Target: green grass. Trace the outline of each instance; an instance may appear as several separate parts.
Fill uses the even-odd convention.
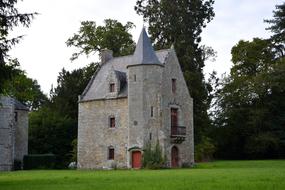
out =
[[[98,171],[57,170],[49,170],[6,172],[0,172],[0,190],[84,190],[114,190],[118,189],[127,190],[153,190],[157,189],[178,190],[183,190],[187,189],[196,190],[238,190],[242,189],[255,190],[285,190],[285,160],[269,160],[267,161],[219,161],[208,163],[199,164],[193,169],[176,169],[154,170],[134,170]]]

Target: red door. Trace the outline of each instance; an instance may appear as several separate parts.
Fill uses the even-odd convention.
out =
[[[136,169],[141,168],[141,152],[139,151],[133,151],[132,154],[132,168],[138,168]]]
[[[174,168],[179,166],[179,159],[178,148],[175,146],[173,146],[171,150],[171,167]]]

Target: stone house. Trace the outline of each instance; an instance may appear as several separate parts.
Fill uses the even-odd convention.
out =
[[[22,163],[24,155],[28,154],[28,113],[29,109],[24,105],[15,99],[8,97],[4,96],[0,96],[0,171],[9,171],[13,169],[15,160]]]
[[[83,93],[79,97],[78,138],[78,168],[83,169],[95,169],[115,167],[122,168],[140,168],[142,163],[143,149],[145,144],[159,142],[164,156],[165,155],[167,167],[180,167],[183,165],[191,166],[194,162],[193,116],[193,100],[190,95],[174,49],[168,49],[160,50],[155,52],[147,35],[144,28],[141,33],[133,55],[118,57],[113,58],[111,50],[105,50],[101,52],[101,62],[99,68],[90,81]]]

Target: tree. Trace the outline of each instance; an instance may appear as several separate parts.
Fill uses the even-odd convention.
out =
[[[72,147],[71,142],[74,137],[74,132],[72,126],[76,125],[73,119],[69,117],[63,117],[55,110],[53,110],[46,106],[44,106],[37,111],[30,113],[29,118],[29,154],[41,154],[52,153],[57,156],[57,167],[63,168],[67,165],[69,161],[71,156],[70,151],[71,153]]]
[[[120,24],[117,20],[107,19],[105,21],[105,26],[96,26],[96,23],[92,21],[87,21],[81,22],[81,26],[79,30],[78,34],[74,34],[73,37],[69,38],[66,43],[69,48],[73,46],[80,50],[72,55],[71,60],[77,59],[80,55],[84,54],[87,56],[93,53],[99,52],[103,49],[109,49],[113,51],[113,56],[119,56],[131,54],[133,52],[135,45],[134,41],[132,39],[132,35],[128,32],[134,27],[133,23],[129,22],[125,25]]]
[[[82,93],[84,89],[87,85],[91,77],[96,71],[98,64],[91,64],[86,67],[69,72],[64,69],[60,72],[57,81],[58,84],[56,88],[52,88],[50,94],[50,101],[38,110],[31,113],[29,119],[30,123],[29,134],[29,149],[30,153],[35,153],[39,154],[44,153],[52,153],[57,155],[59,159],[59,163],[60,167],[66,167],[69,162],[74,159],[74,143],[77,136],[78,108],[78,95]]]
[[[15,70],[15,66],[13,63],[13,59],[9,58],[8,53],[8,52],[11,48],[13,46],[18,43],[22,36],[18,36],[11,38],[9,38],[9,32],[14,29],[13,28],[18,26],[21,25],[25,27],[29,27],[31,21],[36,13],[24,13],[26,14],[19,13],[15,6],[17,4],[18,0],[1,0],[0,3],[0,94],[3,93],[3,88],[2,84],[3,84],[5,80],[9,80],[16,71]],[[5,64],[8,62],[8,65]]]
[[[209,85],[205,83],[203,72],[204,62],[206,57],[203,51],[204,47],[200,45],[202,28],[204,28],[208,22],[212,20],[214,16],[213,7],[214,0],[138,0],[135,7],[138,14],[143,16],[144,20],[148,22],[149,26],[148,30],[157,49],[168,48],[173,44],[175,48],[177,55],[189,89],[190,93],[194,100],[194,114],[195,138],[196,143],[200,141],[203,135],[207,134],[207,129],[210,125],[210,121],[207,112],[210,104],[210,100],[208,94],[211,89]]]
[[[35,110],[48,101],[48,98],[43,93],[40,88],[40,86],[37,81],[27,77],[24,71],[19,71],[19,73],[12,76],[11,80],[8,80],[4,82],[3,87],[3,93],[13,97],[17,99],[19,101],[25,104],[29,107],[30,110]]]
[[[222,82],[222,87],[217,96],[217,109],[216,111],[218,132],[215,134],[219,149],[218,156],[225,158],[233,158],[237,159],[246,158],[275,158],[280,156],[285,157],[284,149],[285,145],[285,132],[284,128],[285,120],[285,89],[284,85],[285,65],[284,58],[276,59],[278,54],[270,40],[265,40],[254,37],[253,41],[245,41],[241,40],[237,45],[232,48],[232,60],[233,64],[230,75],[224,78]]]
[[[276,6],[276,10],[274,11],[273,12],[273,19],[265,20],[265,22],[270,24],[271,26],[266,29],[269,30],[273,33],[273,37],[272,35],[271,39],[275,45],[276,50],[280,53],[280,56],[284,57],[285,49],[285,3]]]

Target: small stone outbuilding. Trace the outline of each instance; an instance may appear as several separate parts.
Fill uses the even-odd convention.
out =
[[[83,169],[98,169],[114,167],[121,168],[141,168],[143,153],[143,148],[146,143],[154,144],[158,141],[166,158],[166,167],[180,167],[183,165],[191,166],[194,162],[193,110],[193,100],[190,95],[174,49],[167,49],[156,51],[155,52],[144,28],[141,33],[133,55],[118,57],[113,57],[111,50],[105,50],[101,52],[101,63],[98,70],[93,76],[85,90],[79,98],[78,141],[78,168]]]
[[[29,109],[24,105],[15,99],[10,97],[4,96],[0,96],[0,171],[9,171],[14,169],[14,163],[22,163],[24,155],[28,154],[28,115]]]

